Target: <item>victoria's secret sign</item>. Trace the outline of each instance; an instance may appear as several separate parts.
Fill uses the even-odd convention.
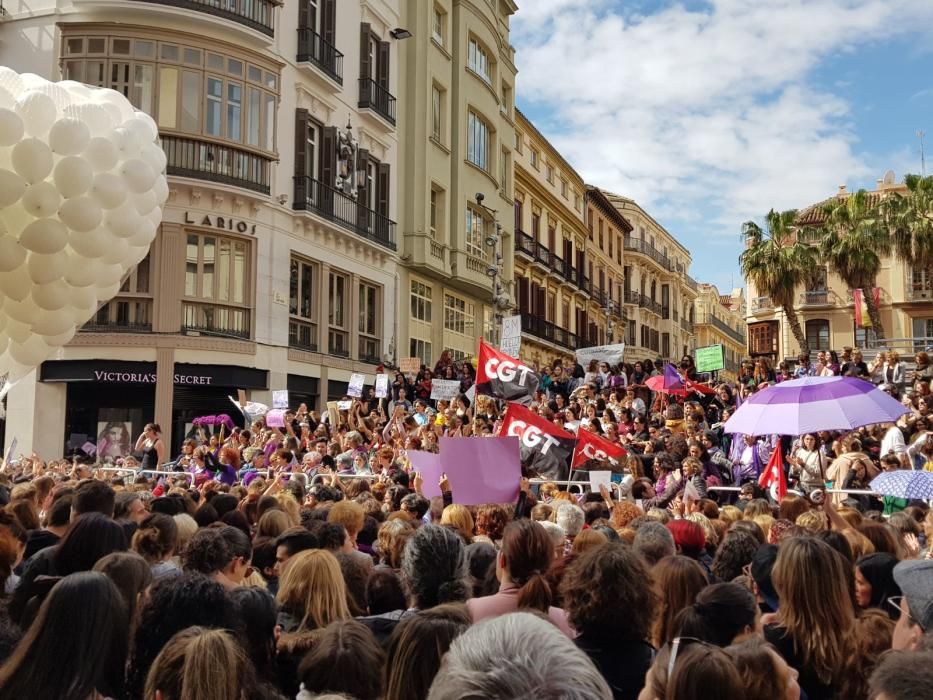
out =
[[[96,381],[110,383],[132,383],[155,384],[157,380],[157,373],[118,372],[106,371],[94,371]],[[202,376],[181,374],[176,373],[172,376],[174,384],[193,385],[211,385],[213,380],[212,376]]]

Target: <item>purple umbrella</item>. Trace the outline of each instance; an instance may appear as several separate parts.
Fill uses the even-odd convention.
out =
[[[725,432],[752,435],[798,435],[823,430],[850,430],[861,426],[895,421],[908,411],[903,405],[862,378],[834,377],[807,377],[783,382],[764,389],[747,399],[724,426]]]

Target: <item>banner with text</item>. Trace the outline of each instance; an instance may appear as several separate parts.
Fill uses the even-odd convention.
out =
[[[288,390],[276,390],[272,392],[272,404],[274,409],[287,409],[289,406],[289,395]]]
[[[518,358],[520,354],[521,342],[521,318],[520,314],[502,318],[501,331],[500,351],[512,357]]]
[[[576,350],[576,359],[577,363],[586,368],[591,361],[604,362],[608,363],[610,366],[619,364],[623,362],[625,343],[608,345],[585,348]]]
[[[521,462],[523,466],[545,478],[561,481],[568,479],[571,457],[574,449],[575,439],[574,435],[532,412],[520,404],[510,403],[508,407],[498,434],[501,437],[519,437],[521,447]]]
[[[460,391],[460,384],[459,380],[450,380],[432,379],[432,389],[430,397],[433,400],[442,400],[451,401],[459,395]]]
[[[619,445],[611,442],[594,433],[584,429],[579,429],[576,435],[577,440],[572,462],[572,468],[579,468],[591,460],[602,462],[612,461],[616,463],[627,455],[626,450]]]
[[[722,344],[713,345],[696,348],[695,353],[695,361],[696,371],[700,373],[718,371],[724,369],[724,356]]]
[[[377,374],[375,382],[375,396],[378,398],[386,398],[388,395],[389,377],[385,374]]]
[[[348,386],[347,395],[354,398],[361,398],[365,380],[364,374],[354,373],[351,374]]]
[[[530,403],[539,385],[539,377],[532,369],[515,358],[500,352],[481,340],[479,350],[476,383],[478,394],[521,403]]]
[[[421,365],[421,358],[413,357],[411,358],[401,358],[399,361],[399,368],[402,373],[408,375],[408,374],[415,375],[420,371]]]

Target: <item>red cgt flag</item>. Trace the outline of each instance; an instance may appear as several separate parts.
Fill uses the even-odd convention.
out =
[[[759,485],[763,488],[768,489],[772,489],[772,496],[779,502],[783,499],[787,492],[787,486],[780,444],[778,444],[772,452],[766,467],[762,472],[759,478]]]
[[[529,367],[519,360],[502,353],[481,340],[479,348],[476,381],[476,394],[486,395],[512,402],[516,402],[525,404],[530,403],[539,385],[539,376]]]
[[[567,479],[570,469],[569,465],[574,447],[575,439],[574,435],[517,403],[509,403],[498,436],[514,436],[520,438],[521,457],[522,465],[528,469],[536,472],[545,478],[559,481]]]
[[[626,450],[619,445],[611,442],[592,432],[581,428],[577,432],[577,441],[572,460],[571,467],[576,469],[590,460],[597,460],[604,461],[609,459],[618,460],[624,458],[627,454]]]

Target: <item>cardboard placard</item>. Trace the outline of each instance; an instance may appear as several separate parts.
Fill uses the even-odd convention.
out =
[[[416,357],[410,358],[401,358],[399,361],[399,369],[404,374],[416,374],[420,371],[421,365],[421,359]]]
[[[521,346],[521,314],[502,318],[500,342],[500,351],[514,358],[518,358]]]

